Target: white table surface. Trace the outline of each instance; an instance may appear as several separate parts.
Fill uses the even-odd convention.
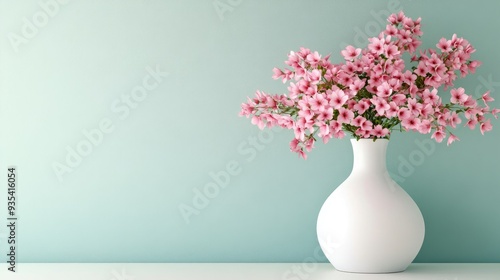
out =
[[[357,274],[335,271],[330,264],[323,263],[319,264],[285,263],[197,263],[190,264],[158,263],[140,263],[68,264],[61,264],[57,263],[45,264],[17,263],[18,272],[14,273],[7,271],[7,264],[0,265],[0,280],[13,280],[17,279],[28,280],[133,280],[190,280],[195,279],[206,280],[245,280],[249,279],[268,280],[356,280],[360,279],[381,280],[459,280],[500,280],[500,264],[412,264],[405,272],[388,274]]]

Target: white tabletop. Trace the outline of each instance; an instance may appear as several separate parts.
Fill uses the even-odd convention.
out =
[[[362,279],[377,280],[462,280],[500,280],[500,264],[412,264],[405,272],[388,274],[357,274],[335,271],[331,265],[324,263],[319,264],[305,263],[267,263],[263,264],[255,263],[202,263],[184,264],[162,263],[153,264],[149,263],[140,264],[136,263],[86,264],[61,264],[57,263],[47,264],[33,264],[21,263],[16,266],[18,272],[14,273],[7,271],[7,264],[0,265],[0,279],[11,280],[19,279],[26,280],[141,280],[191,280],[195,279],[206,280],[245,280],[249,279],[264,280],[354,280]]]

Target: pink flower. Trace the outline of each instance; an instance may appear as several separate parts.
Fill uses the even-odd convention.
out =
[[[396,116],[397,116],[398,113],[400,108],[397,106],[395,102],[391,101],[389,104],[389,109],[386,110],[385,114],[387,117],[388,118],[392,118]]]
[[[318,114],[317,119],[320,121],[324,121],[329,120],[333,118],[333,108],[329,108],[325,110]]]
[[[408,109],[412,115],[417,116],[420,112],[420,108],[421,110],[422,106],[420,103],[418,103],[416,99],[412,98],[411,98],[409,99],[408,100],[408,105],[407,103]]]
[[[418,129],[419,133],[423,134],[427,134],[430,133],[432,126],[432,124],[430,120],[425,119],[420,122],[420,125]]]
[[[431,137],[431,139],[435,139],[437,141],[435,142],[441,143],[444,138],[446,137],[446,133],[441,130],[436,130]]]
[[[369,50],[375,54],[379,55],[383,53],[384,50],[385,40],[377,38],[378,37],[372,37],[374,38],[369,38],[370,43],[368,46]]]
[[[477,119],[473,118],[471,119],[469,119],[466,124],[466,126],[468,126],[471,130],[474,129],[478,122]]]
[[[415,73],[419,75],[420,76],[421,76],[425,77],[428,72],[428,69],[425,63],[426,62],[421,61],[418,65],[416,71],[415,69]]]
[[[392,101],[393,101],[399,106],[400,106],[406,102],[406,96],[403,94],[396,94],[392,96],[391,95]]]
[[[353,106],[353,109],[357,111],[359,113],[357,114],[362,114],[369,108],[370,104],[370,102],[365,99],[363,99]]]
[[[295,138],[301,141],[303,141],[305,138],[305,131],[304,127],[298,126],[296,122],[293,128],[295,137]]]
[[[392,93],[392,89],[390,85],[389,85],[386,81],[379,86],[377,88],[377,95],[384,98],[390,96]]]
[[[399,49],[394,45],[386,45],[384,49],[384,52],[387,58],[389,59],[393,59],[394,57],[399,55],[400,53]]]
[[[328,103],[328,102],[323,94],[316,94],[310,101],[310,106],[313,111],[317,113],[320,113],[327,109]]]
[[[460,104],[462,105],[467,101],[468,97],[464,92],[465,92],[464,88],[461,88],[461,87],[457,89],[452,89],[450,92],[452,96],[450,102],[456,104]]]
[[[376,125],[371,132],[371,134],[379,138],[384,137],[388,134],[389,134],[389,130],[386,128],[384,128],[380,125]]]
[[[378,115],[381,116],[383,116],[386,110],[390,109],[390,106],[385,99],[377,97],[374,97],[371,99],[370,100],[373,105],[375,105],[375,110],[376,110]]]
[[[402,123],[401,123],[403,127],[409,130],[418,130],[420,127],[421,120],[417,118],[410,117],[402,121]]]
[[[463,105],[466,107],[475,107],[477,106],[477,102],[472,96],[468,96],[467,94],[467,99],[464,103]]]
[[[481,134],[484,135],[484,133],[492,130],[492,127],[490,119],[488,119],[488,120],[482,123],[481,122],[480,128]]]
[[[485,105],[487,106],[487,103],[494,101],[495,100],[491,97],[490,96],[490,91],[488,91],[482,95],[482,99]]]
[[[402,121],[408,120],[411,116],[411,112],[406,108],[401,108],[398,112],[397,117],[398,115],[398,118]]]
[[[317,53],[319,52],[313,52],[315,53],[311,53],[307,54],[306,59],[306,61],[314,67],[318,64],[321,58],[321,56]]]
[[[350,110],[346,109],[342,107],[342,108],[339,109],[339,113],[337,118],[337,122],[342,123],[340,124],[345,123],[349,124],[353,119],[354,117],[354,113]]]
[[[309,152],[314,148],[314,139],[312,138],[307,139],[305,142],[304,142],[306,150]]]
[[[356,92],[363,88],[365,85],[365,81],[360,79],[356,79],[350,86],[349,84],[349,87],[351,90]]]
[[[320,81],[321,77],[321,71],[317,70],[319,69],[315,69],[313,70],[307,74],[307,80],[311,82],[312,84],[316,84]]]
[[[300,149],[299,144],[299,140],[295,138],[290,142],[290,149],[295,152],[299,149]]]
[[[438,102],[440,98],[439,97],[437,94],[437,89],[433,89],[432,91],[429,91],[429,89],[425,89],[422,96],[424,105],[425,104],[431,104],[436,105]]]
[[[342,124],[334,120],[331,120],[330,123],[330,131],[337,132],[341,131],[342,127]]]
[[[327,123],[322,122],[322,123],[318,125],[320,130],[320,133],[319,131],[318,136],[323,137],[330,134],[330,129],[329,125],[325,124]]]
[[[500,113],[500,109],[493,109],[491,112],[491,113],[495,118],[495,119],[499,118],[497,116],[498,113]]]
[[[263,119],[258,116],[253,116],[251,120],[251,123],[258,126],[261,131],[265,126],[266,124]]]
[[[366,121],[362,123],[361,129],[366,131],[370,131],[373,127],[373,123],[371,121],[367,120]]]
[[[349,97],[341,90],[339,89],[334,91],[331,94],[330,104],[334,109],[338,109],[342,107],[345,104]]]
[[[425,118],[429,117],[428,116],[433,114],[434,112],[433,106],[430,104],[428,104],[424,106],[420,109],[420,115]]]
[[[273,67],[273,73],[274,73],[272,77],[273,79],[277,79],[281,78],[284,74],[282,71],[282,70],[279,69],[275,67],[274,69]],[[285,81],[286,80],[282,81],[285,82]]]
[[[450,125],[454,128],[456,127],[456,125],[461,123],[462,121],[456,112],[452,112],[448,120],[449,120]]]
[[[454,142],[455,141],[460,141],[460,139],[453,134],[450,134],[450,135],[447,141],[447,146],[448,146]]]
[[[450,52],[452,50],[451,47],[451,40],[446,40],[445,38],[441,38],[439,42],[436,46],[443,52]]]
[[[350,45],[348,46],[347,46],[345,50],[341,51],[341,54],[344,56],[345,60],[351,61],[352,60],[358,56],[361,52],[361,50],[362,49],[358,48],[357,49]]]
[[[366,118],[365,118],[362,116],[358,116],[353,120],[352,124],[355,126],[362,127],[362,125],[363,125],[365,121],[366,123]]]

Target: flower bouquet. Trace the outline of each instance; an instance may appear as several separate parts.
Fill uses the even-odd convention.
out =
[[[466,93],[464,88],[452,88],[459,74],[462,78],[474,72],[481,62],[470,59],[475,50],[468,41],[454,34],[451,39],[441,38],[434,49],[418,50],[421,43],[421,18],[414,20],[401,13],[389,15],[387,27],[376,37],[370,38],[368,46],[363,49],[347,46],[341,53],[345,61],[337,64],[330,63],[329,56],[323,56],[306,48],[302,48],[297,52],[291,51],[285,63],[291,68],[282,69],[274,68],[273,79],[281,79],[284,83],[289,82],[288,94],[270,95],[258,90],[255,97],[242,104],[240,115],[250,117],[252,123],[260,128],[278,126],[293,130],[295,136],[290,145],[291,150],[306,159],[307,155],[304,151],[311,151],[318,136],[325,144],[332,138],[343,138],[346,133],[357,139],[389,139],[393,130],[406,131],[414,131],[424,134],[428,134],[439,143],[447,137],[448,145],[460,139],[449,129],[455,128],[465,120],[465,126],[473,129],[478,126],[482,134],[492,129],[491,121],[486,117],[490,113],[496,118],[500,110],[491,108],[487,105],[494,100],[488,92],[476,97]],[[451,89],[449,98],[438,95],[438,91],[442,86],[444,90]],[[408,67],[403,58],[405,52],[409,52],[411,59]]]

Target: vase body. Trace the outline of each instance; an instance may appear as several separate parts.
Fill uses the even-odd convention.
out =
[[[387,273],[404,271],[414,259],[420,250],[424,238],[425,228],[423,217],[418,207],[411,197],[390,177],[386,167],[386,149],[389,141],[384,139],[373,140],[369,139],[356,140],[352,139],[354,159],[353,170],[347,179],[327,198],[320,211],[317,222],[317,232],[319,243],[325,255],[335,268],[340,271],[360,273]]]

